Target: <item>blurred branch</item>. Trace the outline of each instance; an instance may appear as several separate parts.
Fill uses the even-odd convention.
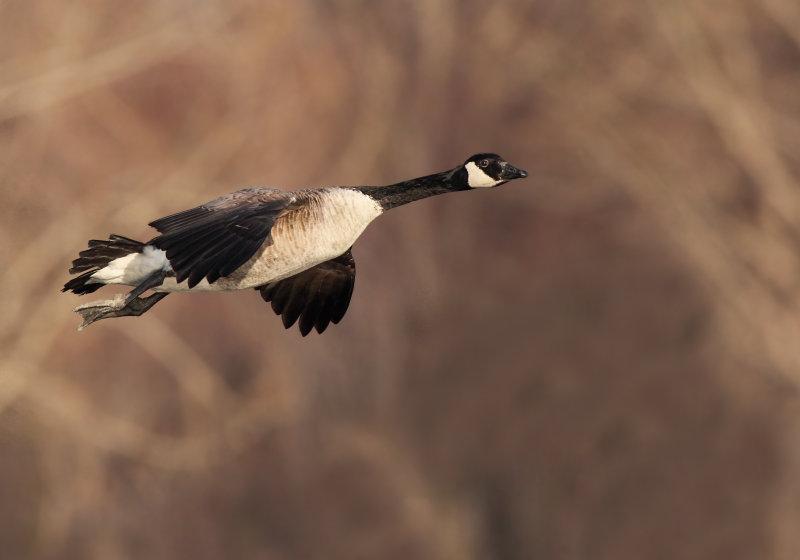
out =
[[[790,0],[764,0],[760,3],[760,7],[771,17],[773,21],[783,29],[788,37],[791,38],[800,48],[800,7],[797,3]]]
[[[684,69],[684,75],[711,120],[719,129],[721,137],[730,150],[761,188],[769,213],[782,222],[783,227],[794,228],[800,223],[800,199],[797,195],[797,179],[792,176],[778,153],[775,138],[765,114],[766,101],[754,97],[757,87],[746,92],[736,86],[721,66],[714,62],[709,52],[709,41],[715,32],[701,24],[702,20],[687,2],[650,2],[665,35]],[[728,10],[743,9],[739,3],[728,5]],[[746,38],[736,43],[748,51]],[[757,61],[758,57],[751,53],[745,60]]]

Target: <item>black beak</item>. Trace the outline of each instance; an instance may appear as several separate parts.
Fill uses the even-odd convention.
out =
[[[501,173],[501,179],[506,181],[519,178],[524,178],[528,176],[528,173],[524,170],[515,167],[510,164],[506,163],[503,166]]]

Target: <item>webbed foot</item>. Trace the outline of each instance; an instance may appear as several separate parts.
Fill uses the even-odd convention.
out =
[[[169,294],[165,292],[158,292],[145,298],[139,297],[124,297],[120,295],[110,300],[104,300],[87,303],[74,308],[74,311],[80,314],[83,320],[82,324],[77,329],[82,330],[89,325],[99,320],[107,318],[127,316],[139,316],[145,312],[163,298]]]

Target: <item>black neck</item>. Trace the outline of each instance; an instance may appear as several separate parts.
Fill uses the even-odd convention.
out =
[[[457,169],[417,178],[391,185],[374,187],[352,187],[377,201],[385,211],[420,199],[455,191],[466,190],[470,187],[454,185],[454,177],[458,171]]]

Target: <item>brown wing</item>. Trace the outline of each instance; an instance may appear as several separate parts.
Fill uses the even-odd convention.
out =
[[[330,322],[337,323],[343,318],[349,305],[355,281],[355,263],[349,248],[344,254],[283,280],[258,287],[264,300],[272,303],[272,307],[276,314],[282,315],[283,325],[288,329],[299,319],[299,327],[302,335],[306,336],[314,327],[321,334]]]
[[[295,198],[293,194],[275,189],[256,187],[235,192],[194,208],[153,221],[149,224],[163,234],[150,241],[152,245],[164,250],[179,282],[187,279],[190,289],[205,278],[211,283],[231,273],[250,259],[268,238],[269,233],[277,218]]]

